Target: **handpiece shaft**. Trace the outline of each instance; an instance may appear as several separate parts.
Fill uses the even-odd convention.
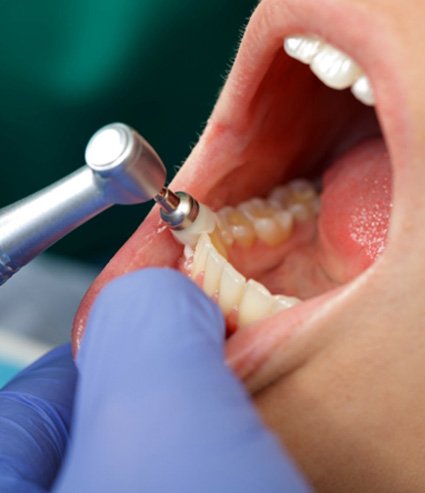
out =
[[[107,198],[98,178],[89,167],[84,167],[74,173],[54,184],[0,211],[0,285],[7,281],[14,273],[50,246],[80,225],[114,204]]]

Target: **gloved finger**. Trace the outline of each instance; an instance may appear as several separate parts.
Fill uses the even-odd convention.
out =
[[[46,491],[51,486],[64,455],[67,442],[72,411],[77,372],[71,353],[70,345],[66,344],[53,350],[22,371],[0,391],[0,491],[13,493]]]
[[[225,365],[223,355],[224,321],[219,309],[190,281],[179,273],[166,269],[146,269],[115,281],[102,292],[92,311],[78,361],[81,377],[77,394],[75,428],[67,461],[57,492],[78,491],[143,491],[160,493],[167,491],[205,492],[308,491],[287,459],[276,439],[263,426],[244,390]]]

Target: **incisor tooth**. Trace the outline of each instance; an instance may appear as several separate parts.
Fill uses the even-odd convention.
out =
[[[207,247],[208,253],[205,267],[203,283],[203,288],[205,292],[208,296],[213,296],[218,292],[220,280],[220,277],[226,262],[223,257],[221,257],[215,249],[211,243]]]
[[[322,82],[333,89],[345,89],[349,87],[354,83],[361,73],[361,71],[356,63],[348,56],[339,50],[329,45],[323,45],[311,63],[311,69]]]
[[[222,272],[219,288],[219,294],[218,303],[225,316],[229,315],[232,310],[238,305],[242,296],[246,281],[245,277],[241,274],[230,264],[226,263]]]
[[[305,36],[296,35],[288,37],[284,40],[284,48],[287,54],[292,57],[306,64],[310,64],[314,57],[318,52],[322,44],[321,40],[319,38],[311,36]]]
[[[241,329],[254,322],[262,319],[270,315],[273,303],[273,298],[269,291],[261,284],[251,279],[245,284],[245,288],[239,306],[238,324]]]

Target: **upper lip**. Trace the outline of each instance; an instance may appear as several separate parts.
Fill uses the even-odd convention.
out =
[[[281,49],[282,41],[286,36],[296,33],[315,33],[354,58],[361,66],[372,82],[377,101],[376,109],[383,133],[389,149],[396,178],[402,168],[401,163],[409,158],[411,128],[407,104],[404,98],[406,87],[403,77],[403,56],[392,34],[391,23],[384,13],[373,16],[359,4],[328,0],[263,0],[259,5],[249,24],[232,70],[204,133],[195,149],[171,185],[173,189],[184,189],[212,207],[218,207],[230,200],[228,187],[221,186],[226,175],[238,162],[226,154],[230,146],[235,154],[247,144],[240,137],[243,133],[243,127],[248,120],[250,104],[277,50]],[[182,250],[166,232],[158,233],[159,219],[156,209],[148,218],[115,257],[89,290],[76,315],[74,327],[74,350],[82,335],[91,303],[104,284],[120,274],[149,265],[175,266]],[[249,367],[244,364],[244,355],[251,353],[252,331],[238,334],[238,340],[232,341],[227,355],[234,367],[244,376],[264,362],[264,354],[251,355]],[[305,303],[311,308],[299,312],[286,325],[287,329],[301,324],[316,310],[316,319],[320,299]],[[396,208],[399,195],[403,195],[403,186],[394,188],[394,203]],[[225,168],[213,165],[219,160],[221,154],[229,165]],[[208,168],[208,180],[201,179],[202,171]],[[282,339],[286,338],[289,330],[282,330]]]

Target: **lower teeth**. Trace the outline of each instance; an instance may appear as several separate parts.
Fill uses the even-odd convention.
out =
[[[254,198],[235,207],[225,207],[216,213],[216,227],[213,232],[201,234],[194,249],[185,247],[185,269],[192,279],[211,297],[217,302],[233,329],[242,329],[279,311],[288,309],[301,301],[297,298],[281,295],[272,295],[268,289],[253,279],[247,279],[228,262],[228,249],[234,246],[248,248],[256,244],[274,247],[287,241],[292,235],[297,224],[309,221],[314,221],[318,213],[319,197],[312,184],[305,180],[296,180],[285,186],[275,188],[266,199]]]

